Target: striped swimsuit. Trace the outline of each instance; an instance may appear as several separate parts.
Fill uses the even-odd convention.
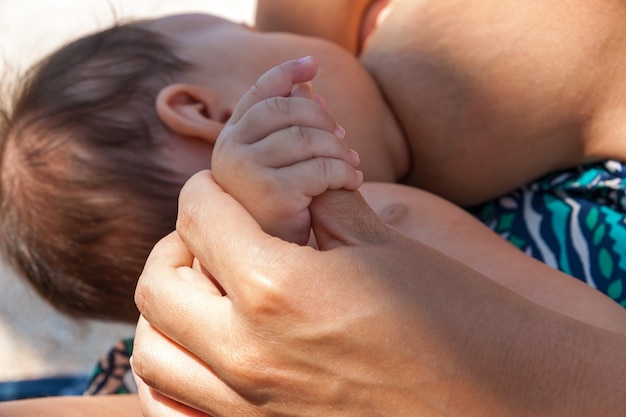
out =
[[[585,282],[626,307],[626,165],[615,161],[605,161],[551,174],[500,198],[468,210],[490,228],[529,255],[545,263]]]

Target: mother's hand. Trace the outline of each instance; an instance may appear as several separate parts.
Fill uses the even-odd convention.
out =
[[[317,225],[320,244],[336,250],[320,251],[289,244],[264,234],[247,212],[213,182],[209,172],[196,175],[186,186],[181,197],[181,211],[178,228],[185,241],[219,283],[220,288],[203,274],[192,268],[193,257],[177,234],[170,235],[155,247],[140,281],[136,298],[145,320],[139,323],[133,366],[141,378],[158,391],[182,394],[177,400],[216,416],[228,415],[235,409],[245,415],[274,415],[281,414],[327,415],[347,404],[358,405],[359,414],[370,410],[377,396],[399,396],[409,382],[424,378],[402,364],[415,361],[423,341],[405,316],[415,303],[407,289],[413,283],[404,276],[416,266],[404,265],[397,259],[408,258],[405,238],[394,243],[397,234],[380,222],[358,195],[346,192],[334,195],[336,202],[363,211],[357,218],[347,211],[332,221],[345,224],[351,235],[344,235],[332,224]]]
[[[283,242],[263,233],[255,221],[235,200],[221,190],[206,171],[193,176],[181,193],[178,233],[170,235],[154,248],[137,287],[136,300],[143,317],[137,331],[133,366],[140,380],[142,409],[149,416],[193,415],[193,408],[217,416],[245,416],[479,415],[530,415],[537,410],[557,410],[550,415],[610,415],[611,406],[622,407],[626,373],[614,365],[626,362],[623,337],[587,326],[538,307],[436,251],[404,237],[384,225],[355,192],[332,191],[316,199],[311,208],[320,251]],[[196,257],[213,280],[192,264]]]

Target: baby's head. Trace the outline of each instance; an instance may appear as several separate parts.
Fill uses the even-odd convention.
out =
[[[374,82],[355,57],[338,46],[319,39],[283,33],[267,34],[214,16],[190,14],[120,25],[82,38],[60,49],[32,69],[23,80],[10,111],[4,111],[0,132],[0,252],[50,302],[69,315],[129,321],[137,320],[133,297],[135,285],[147,255],[156,241],[174,228],[178,193],[184,182],[196,171],[209,168],[213,144],[242,94],[269,68],[291,59],[314,54],[320,66],[315,87],[357,141],[348,144],[362,154],[362,164],[374,170],[385,166],[380,160],[378,146],[387,147],[377,138],[387,138],[386,122],[395,122]],[[369,179],[387,178],[375,175]]]
[[[178,57],[167,39],[138,25],[131,24],[115,27],[75,41],[35,66],[24,79],[11,109],[3,114],[1,133],[0,210],[1,249],[7,260],[53,305],[73,316],[132,321],[137,317],[132,295],[145,258],[156,241],[174,228],[178,192],[186,178],[160,161],[161,147],[171,134],[159,120],[154,103],[159,91],[188,69],[190,65]]]

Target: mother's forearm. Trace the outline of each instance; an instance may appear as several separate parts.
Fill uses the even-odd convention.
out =
[[[559,314],[522,299],[517,295],[484,283],[477,285],[470,285],[449,298],[449,303],[458,305],[449,312],[461,320],[455,333],[460,336],[463,326],[467,334],[458,345],[458,349],[452,359],[459,364],[459,380],[477,381],[474,385],[460,383],[456,396],[450,399],[450,404],[457,403],[476,410],[465,415],[489,415],[497,410],[497,415],[518,416],[623,416],[626,406],[626,336],[592,326]],[[464,316],[457,308],[471,309]]]

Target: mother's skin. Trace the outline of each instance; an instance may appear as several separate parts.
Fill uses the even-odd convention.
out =
[[[423,127],[429,135],[444,127],[448,128],[439,140],[429,143],[435,164],[423,159],[420,177],[437,179],[437,170],[452,171],[464,177],[469,174],[482,186],[493,183],[494,187],[501,186],[498,171],[482,172],[482,166],[465,165],[458,158],[477,149],[463,146],[464,141],[472,139],[471,132],[479,131],[492,139],[490,146],[479,149],[490,161],[516,148],[514,160],[502,160],[502,169],[521,169],[522,178],[526,172],[519,162],[530,163],[524,156],[529,139],[542,138],[537,144],[549,158],[558,158],[557,163],[577,162],[585,152],[593,159],[614,158],[623,160],[623,108],[620,103],[625,95],[624,76],[620,69],[624,54],[624,6],[617,1],[597,2],[574,1],[522,2],[508,9],[513,2],[415,1],[411,7],[421,7],[424,13],[414,22],[423,25],[425,38],[413,44],[438,57],[418,60],[415,64],[431,70],[433,84],[423,83],[424,93],[439,93],[435,87],[447,87],[449,104],[454,104],[457,96],[477,105],[468,107],[473,111],[439,114],[443,106],[422,109],[435,113],[433,121]],[[588,379],[602,381],[611,380],[611,371],[602,375],[603,366],[619,366],[625,361],[620,352],[624,351],[608,333],[587,329],[606,350],[605,354],[616,362],[611,364],[587,353],[578,359],[590,365]],[[588,415],[622,415],[626,382],[615,376],[604,392],[613,392],[618,403],[613,413],[597,411]],[[50,399],[16,404],[0,404],[0,412],[19,411],[16,407],[41,406]],[[379,39],[397,42],[398,49],[412,44],[391,30],[386,34],[380,31]],[[557,356],[553,362],[548,355],[538,359],[548,362],[537,374],[547,378],[550,366],[564,359]],[[601,401],[596,392],[579,390],[578,400]],[[588,347],[578,345],[571,351],[562,352],[572,361]],[[537,343],[560,346],[551,333],[546,333],[544,338],[535,339]],[[390,62],[384,49],[370,56],[373,61]],[[574,142],[574,152],[563,154],[561,141]],[[84,408],[85,415],[99,415],[98,407]],[[79,399],[74,405],[78,411],[81,405],[99,399]],[[429,187],[441,187],[440,194],[446,194],[446,183],[434,184]],[[448,34],[463,33],[463,37],[448,37],[437,30],[446,30]],[[379,75],[379,83],[393,78],[393,74]],[[494,39],[503,40],[501,49],[494,50]],[[127,401],[135,406],[136,399],[117,398],[113,401]],[[471,50],[495,52],[482,57]],[[547,317],[540,312],[529,316],[541,320]],[[491,100],[501,97],[497,108],[492,108]],[[466,30],[466,22],[476,23],[474,30]],[[404,114],[409,124],[415,114]],[[547,161],[534,161],[541,169]],[[553,388],[557,389],[562,380],[556,379]],[[524,71],[512,76],[511,69]],[[511,60],[513,51],[522,54]],[[464,65],[470,65],[464,72],[458,70]],[[528,339],[535,336],[522,334],[521,338]],[[504,133],[507,141],[497,140]],[[616,356],[609,352],[617,346]],[[380,41],[373,37],[371,46]],[[577,384],[584,382],[579,379],[570,382]],[[65,409],[59,415],[70,415]],[[602,383],[597,388],[602,395]],[[464,201],[461,194],[456,201]],[[119,415],[112,411],[107,416]]]
[[[134,364],[140,375],[164,393],[215,416],[235,415],[264,416],[283,414],[334,415],[340,408],[345,415],[435,415],[443,406],[451,415],[562,416],[622,416],[626,395],[626,336],[577,321],[536,305],[448,257],[387,227],[354,193],[331,193],[314,204],[316,234],[324,251],[293,245],[266,235],[238,203],[200,173],[187,184],[182,195],[180,230],[230,295],[225,299],[204,275],[192,272],[192,254],[175,234],[157,244],[146,266],[137,302],[149,321],[195,353],[174,345],[143,320],[138,328]],[[0,403],[0,416],[140,416],[137,396],[114,396],[110,397],[56,398]],[[139,380],[144,410],[151,416],[201,415],[151,390]],[[208,370],[204,361],[218,371],[219,378]],[[550,269],[546,267],[541,278],[550,279]],[[444,206],[430,208],[441,215]],[[263,392],[263,401],[253,398]],[[246,364],[267,364],[250,368]],[[294,365],[308,364],[301,370]],[[355,394],[335,396],[339,392]]]
[[[356,195],[348,192],[328,193],[314,201],[311,214],[321,252],[290,244],[264,234],[243,208],[200,173],[191,179],[183,189],[178,226],[185,243],[174,234],[156,246],[140,280],[136,300],[145,318],[138,326],[133,366],[140,377],[170,401],[143,386],[142,407],[149,415],[183,416],[185,403],[210,415],[276,416],[447,415],[468,416],[622,416],[626,399],[626,336],[585,324],[536,305],[448,257],[387,227]],[[191,270],[193,259],[186,243],[229,296],[225,297],[203,274]]]
[[[460,204],[472,204],[523,185],[550,171],[604,159],[626,160],[626,72],[622,71],[626,57],[626,3],[621,1],[553,0],[539,1],[505,0],[496,2],[489,0],[391,0],[391,11],[361,51],[360,60],[381,86],[407,137],[420,138],[412,140],[413,167],[406,181]],[[338,0],[333,2],[276,0],[259,0],[258,25],[262,30],[284,30],[326,37],[356,52],[359,20],[353,17],[365,14],[369,0]]]
[[[33,416],[48,417],[142,417],[138,399],[136,395],[113,395],[111,396],[59,397],[49,397],[34,399],[4,402],[0,402],[0,416],[7,417]]]

